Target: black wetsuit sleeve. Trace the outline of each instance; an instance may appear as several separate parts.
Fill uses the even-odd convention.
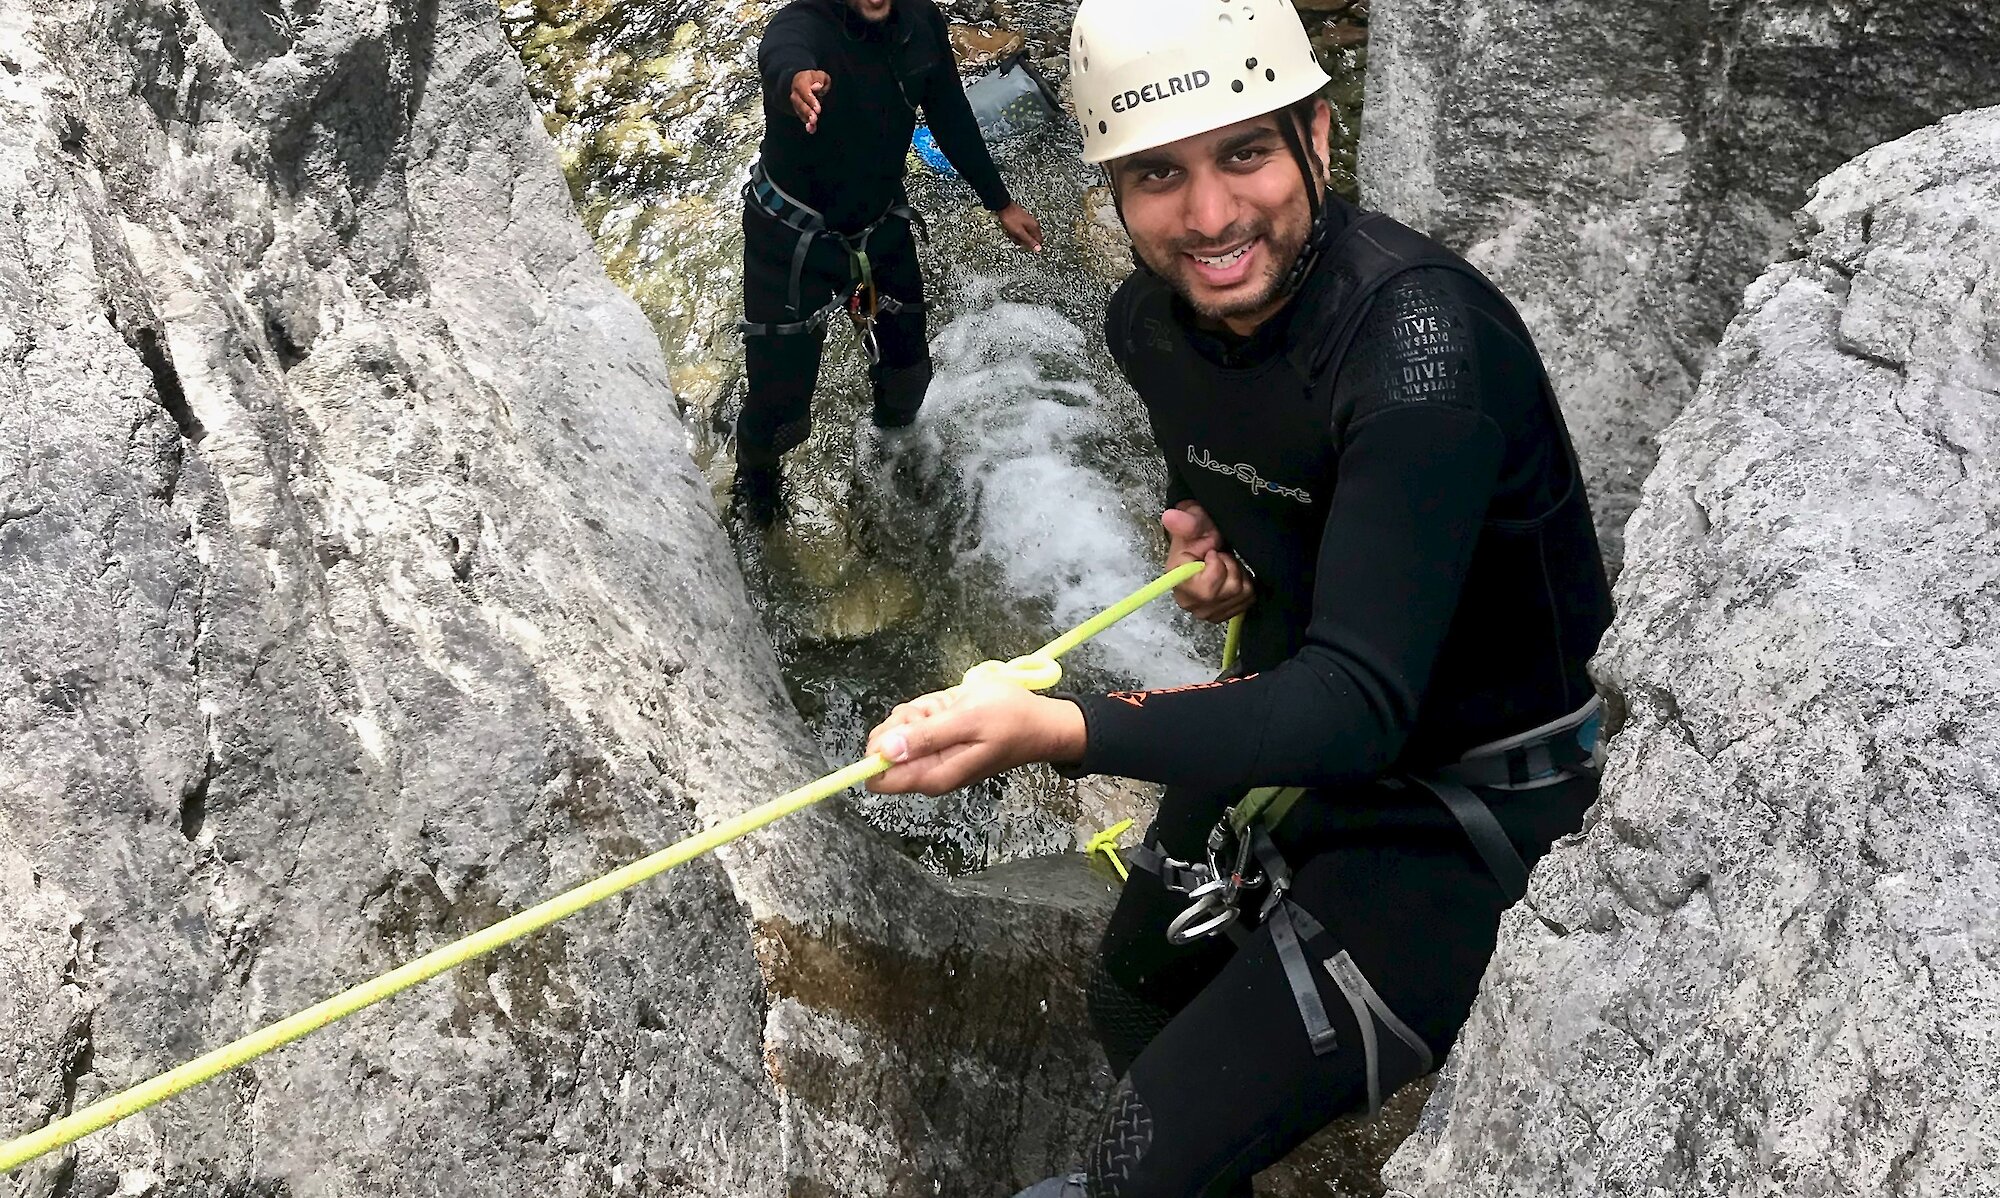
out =
[[[790,112],[789,92],[794,78],[800,71],[822,69],[822,52],[815,39],[816,25],[802,14],[793,14],[789,6],[771,18],[758,50],[759,71],[768,105]]]
[[[1506,437],[1480,404],[1480,390],[1507,381],[1483,376],[1471,348],[1465,307],[1412,272],[1377,297],[1341,373],[1334,410],[1351,412],[1317,561],[1312,613],[1300,651],[1272,669],[1223,682],[1167,690],[1078,697],[1088,729],[1082,769],[1214,791],[1219,805],[1247,788],[1264,785],[1336,786],[1378,776],[1397,762],[1417,714],[1437,654],[1452,623],[1463,583],[1499,478]]]
[[[946,28],[940,16],[929,33],[938,41],[939,65],[925,76],[922,109],[939,148],[987,209],[998,212],[1014,202],[991,155],[956,72],[955,59]]]

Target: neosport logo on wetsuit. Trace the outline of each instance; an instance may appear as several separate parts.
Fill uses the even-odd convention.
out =
[[[1134,110],[1142,104],[1151,103],[1192,92],[1208,86],[1213,79],[1208,71],[1198,69],[1182,75],[1173,76],[1162,82],[1150,83],[1137,90],[1128,90],[1114,96],[1111,102],[1112,111],[1120,114]]]
[[[1229,464],[1215,460],[1206,450],[1198,450],[1190,444],[1187,450],[1187,460],[1191,464],[1213,472],[1234,478],[1248,486],[1254,495],[1267,492],[1289,498],[1309,506],[1313,501],[1308,491],[1271,482],[1263,478],[1252,464],[1245,463]]]

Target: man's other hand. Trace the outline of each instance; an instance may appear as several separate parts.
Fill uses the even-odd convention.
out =
[[[1008,681],[977,681],[925,696],[900,706],[869,735],[868,749],[891,760],[892,768],[866,783],[876,793],[920,793],[937,796],[1014,767],[1038,761],[1076,761],[1084,754],[1086,731],[1081,711],[1073,702],[1036,695]]]
[[[791,87],[790,99],[794,112],[804,124],[809,135],[815,133],[822,108],[820,97],[830,89],[832,80],[827,72],[816,70],[803,70],[795,74]]]
[[[1200,561],[1207,567],[1193,578],[1174,589],[1174,596],[1180,607],[1202,620],[1221,623],[1249,609],[1254,598],[1254,586],[1248,573],[1234,555],[1224,548],[1220,532],[1202,507],[1190,499],[1163,513],[1162,522],[1170,538],[1166,567],[1169,571],[1189,562]]]
[[[1012,203],[1007,207],[998,211],[996,215],[1005,234],[1016,244],[1027,251],[1040,253],[1043,246],[1043,236],[1041,227],[1036,217],[1019,203]]]

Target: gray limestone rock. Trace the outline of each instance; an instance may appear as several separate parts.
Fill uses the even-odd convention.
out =
[[[652,328],[603,276],[489,3],[424,0],[0,0],[0,910],[0,1138],[9,1138],[803,781],[826,768],[789,705],[687,445]],[[953,888],[925,875],[833,804],[679,871],[19,1171],[0,1190],[17,1195],[999,1195],[1068,1163],[1102,1080],[1074,976],[1108,896],[1074,861]]]
[[[1388,1177],[1410,1195],[1955,1195],[2000,1195],[2000,645],[2000,108],[1960,116],[1868,153],[1823,180],[1805,208],[1795,252],[1754,283],[1694,400],[1670,427],[1632,522],[1616,622],[1599,664],[1624,724],[1613,741],[1604,796],[1585,829],[1542,862],[1527,900],[1509,914],[1479,1002],[1418,1132],[1394,1161]]]
[[[1951,113],[2000,99],[2000,8],[1985,0],[1856,3],[1851,0],[1649,0],[1612,6],[1581,0],[1522,5],[1479,0],[1379,0],[1371,14],[1371,57],[1360,168],[1364,201],[1441,237],[1491,274],[1523,311],[1552,369],[1585,467],[1607,552],[1617,558],[1621,530],[1655,457],[1655,435],[1686,403],[1744,288],[1784,247],[1793,213],[1814,181],[1851,157]]]

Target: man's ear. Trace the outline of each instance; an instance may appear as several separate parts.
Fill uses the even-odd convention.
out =
[[[1331,185],[1330,165],[1332,158],[1330,150],[1331,112],[1329,103],[1323,98],[1316,98],[1310,124],[1308,144],[1312,147],[1314,158],[1320,169],[1323,184]]]

